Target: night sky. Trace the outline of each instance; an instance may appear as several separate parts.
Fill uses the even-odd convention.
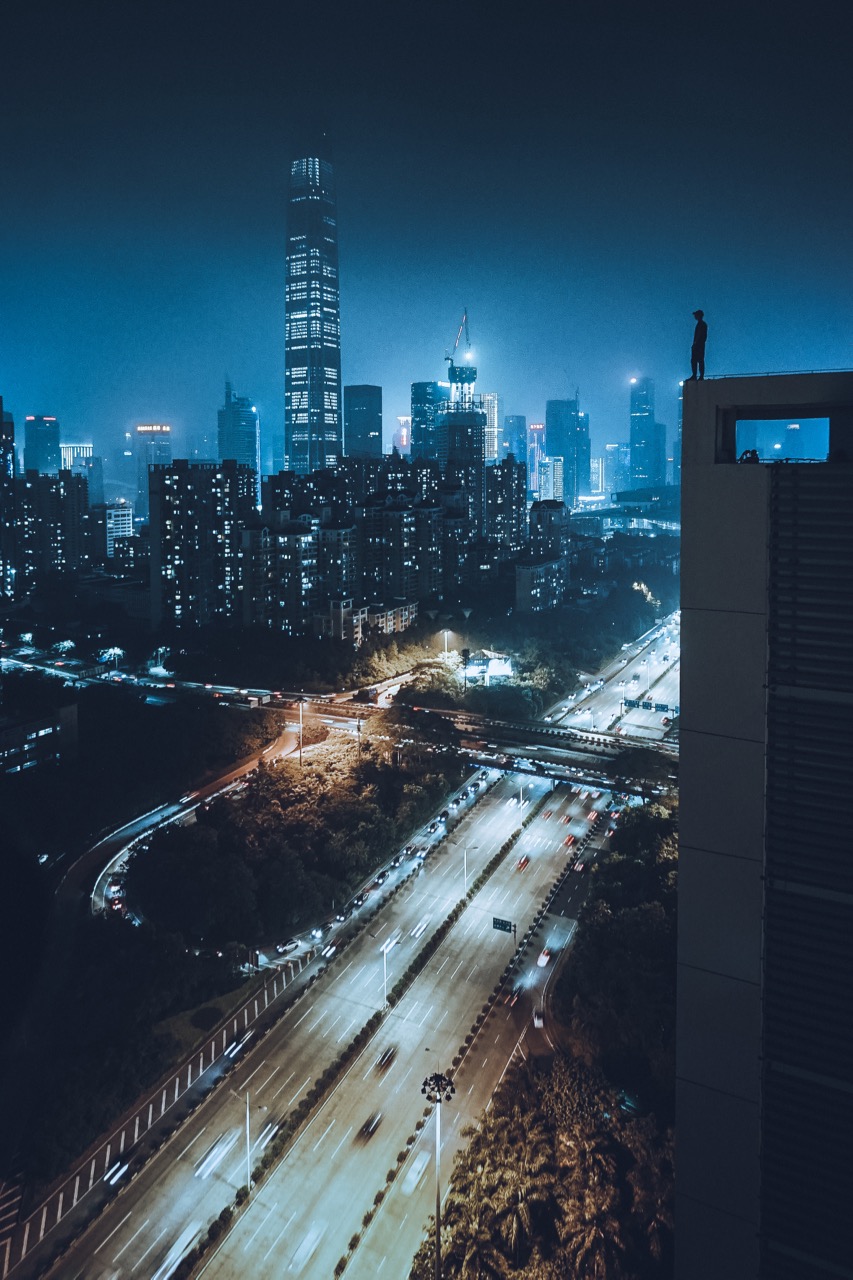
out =
[[[594,448],[627,437],[629,377],[643,373],[656,379],[659,419],[675,427],[677,380],[687,374],[693,309],[707,312],[709,374],[853,366],[850,36],[838,4],[606,5],[440,3],[110,3],[21,3],[0,24],[0,306],[0,392],[19,425],[27,412],[59,415],[65,440],[90,439],[104,452],[136,421],[170,421],[178,439],[214,425],[226,374],[261,410],[266,471],[282,450],[285,211],[288,163],[317,124],[329,131],[337,176],[340,236],[343,380],[383,385],[386,435],[409,406],[409,382],[443,376],[445,354],[467,305],[480,391],[499,391],[504,411],[542,420],[546,398],[579,394],[591,418]]]

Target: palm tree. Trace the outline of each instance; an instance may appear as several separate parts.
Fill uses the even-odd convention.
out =
[[[496,1241],[494,1206],[485,1195],[461,1198],[451,1193],[448,1199],[444,1222],[448,1238],[442,1247],[443,1273],[447,1280],[500,1280],[509,1274],[509,1266]]]
[[[553,1214],[547,1211],[555,1207],[555,1166],[552,1147],[541,1125],[536,1125],[530,1131],[527,1142],[502,1164],[494,1195],[500,1233],[511,1252],[516,1267],[520,1262],[523,1248],[530,1248],[536,1236],[538,1221],[545,1217],[553,1219]]]
[[[620,1280],[625,1274],[624,1265],[627,1248],[618,1211],[618,1196],[615,1188],[600,1180],[581,1186],[576,1185],[566,1197],[560,1231],[561,1241],[567,1260],[571,1263],[576,1280]]]

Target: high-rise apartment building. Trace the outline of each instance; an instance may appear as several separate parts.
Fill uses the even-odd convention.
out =
[[[565,474],[564,461],[563,457],[546,455],[539,461],[539,500],[554,500],[560,502],[564,502],[564,480]]]
[[[526,467],[523,461],[518,461],[512,456],[508,456],[486,470],[486,537],[508,551],[515,552],[520,551],[526,540]]]
[[[655,421],[655,394],[654,383],[651,378],[631,378],[630,407],[630,488],[635,489],[664,486],[666,479],[666,430],[664,425]]]
[[[497,392],[486,392],[481,395],[481,406],[486,415],[484,447],[485,460],[487,464],[497,461],[499,456],[499,441],[500,399]]]
[[[247,397],[235,396],[230,381],[225,382],[225,401],[217,416],[218,440],[218,454],[221,461],[229,459],[251,467],[255,474],[256,505],[260,507],[261,487],[260,423],[258,410]]]
[[[311,616],[319,601],[318,558],[319,520],[307,515],[272,528],[254,526],[241,530],[241,586],[242,620],[245,626],[265,626],[291,635],[304,634],[310,629]]]
[[[150,473],[151,598],[152,626],[198,626],[240,617],[238,557],[241,529],[255,513],[255,476],[251,467],[229,460],[218,463],[193,463],[178,459],[171,464],[153,464]]]
[[[60,445],[60,451],[61,469],[70,470],[77,464],[93,457],[93,445],[89,443],[69,443]]]
[[[132,505],[123,499],[106,504],[104,516],[105,542],[105,552],[107,560],[112,560],[114,556],[116,539],[124,537],[130,537],[134,535],[134,514]]]
[[[342,454],[340,327],[337,214],[334,172],[324,143],[291,162],[288,208],[285,314],[285,467],[302,475],[335,464]]]
[[[852,1274],[849,1230],[850,1141],[853,1136],[853,855],[853,650],[853,372],[707,380],[685,385],[682,477],[680,795],[678,938],[676,1280],[825,1280]],[[799,441],[792,457],[783,446],[788,433]]]
[[[411,391],[411,457],[438,461],[439,455],[439,446],[436,414],[439,407],[450,399],[450,386],[448,382],[412,382]]]
[[[344,452],[348,458],[378,458],[382,456],[383,448],[382,405],[382,387],[372,385],[349,385],[344,388]]]
[[[40,474],[57,474],[61,467],[60,430],[59,420],[55,416],[35,415],[28,415],[25,420],[24,455],[24,471],[34,471]]]
[[[72,576],[89,570],[92,554],[90,513],[86,478],[61,469],[55,475],[29,471],[17,481],[16,510],[18,526],[18,564],[22,588],[29,590],[51,577]]]
[[[136,483],[136,499],[133,504],[136,518],[142,521],[147,520],[149,515],[149,469],[153,466],[168,466],[172,461],[171,426],[166,423],[141,423],[136,425],[133,435],[133,450],[135,461]]]

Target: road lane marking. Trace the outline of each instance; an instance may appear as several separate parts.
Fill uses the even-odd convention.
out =
[[[95,1254],[99,1252],[109,1241],[131,1216],[130,1211],[94,1251]]]
[[[283,1228],[281,1230],[268,1251],[264,1256],[263,1261],[266,1261],[280,1241],[288,1227],[296,1215],[295,1210]]]
[[[314,1145],[311,1152],[316,1152],[316,1151],[333,1126],[336,1122],[336,1118],[333,1118],[330,1122],[326,1129]]]
[[[188,1152],[190,1148],[202,1135],[207,1130],[205,1125],[194,1138],[190,1142],[178,1156],[177,1159],[179,1160]]]
[[[133,1242],[149,1223],[150,1218],[146,1218],[142,1224],[137,1230],[129,1239],[117,1254],[113,1257],[113,1263],[117,1263],[119,1259],[125,1251]]]
[[[261,1068],[266,1064],[266,1060],[263,1060],[242,1083],[237,1086],[241,1091],[246,1089],[249,1083]]]
[[[470,981],[474,974],[478,970],[478,965],[475,964],[471,970],[465,981]]]
[[[347,1034],[355,1024],[359,1017],[357,1016],[351,1020],[351,1021],[337,1039],[336,1043],[340,1043],[341,1041]]]
[[[309,1076],[303,1083],[297,1091],[293,1096],[288,1104],[289,1106],[292,1105],[295,1100],[299,1095],[302,1091],[310,1082],[311,1077]]]
[[[352,1124],[333,1152],[330,1159],[334,1159],[343,1144],[349,1136],[352,1131],[353,1127]]]
[[[278,1203],[276,1202],[267,1212],[263,1219],[259,1223],[252,1234],[249,1239],[243,1247],[243,1251],[246,1252],[249,1248],[260,1230],[273,1212],[277,1209]]]
[[[275,1074],[280,1070],[280,1065],[275,1067],[265,1081],[260,1085],[258,1087],[256,1091],[256,1095],[261,1092],[272,1079]]]
[[[464,959],[459,962],[456,968],[451,975],[451,979],[456,976],[457,973],[464,963]]]
[[[322,1038],[325,1038],[341,1019],[344,1014],[339,1014],[331,1024],[329,1025],[324,1033]]]
[[[422,1026],[424,1022],[431,1012],[434,1006],[435,1005],[430,1005],[426,1011],[423,1017],[418,1025]]]
[[[131,1268],[132,1271],[136,1269],[156,1246],[167,1232],[168,1228],[164,1228],[148,1248],[133,1265]]]
[[[312,1005],[294,1025],[293,1030],[297,1028],[313,1010],[313,1006]]]

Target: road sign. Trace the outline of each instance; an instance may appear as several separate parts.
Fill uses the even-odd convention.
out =
[[[493,917],[493,929],[509,933],[512,933],[512,925],[511,921],[497,917]]]

